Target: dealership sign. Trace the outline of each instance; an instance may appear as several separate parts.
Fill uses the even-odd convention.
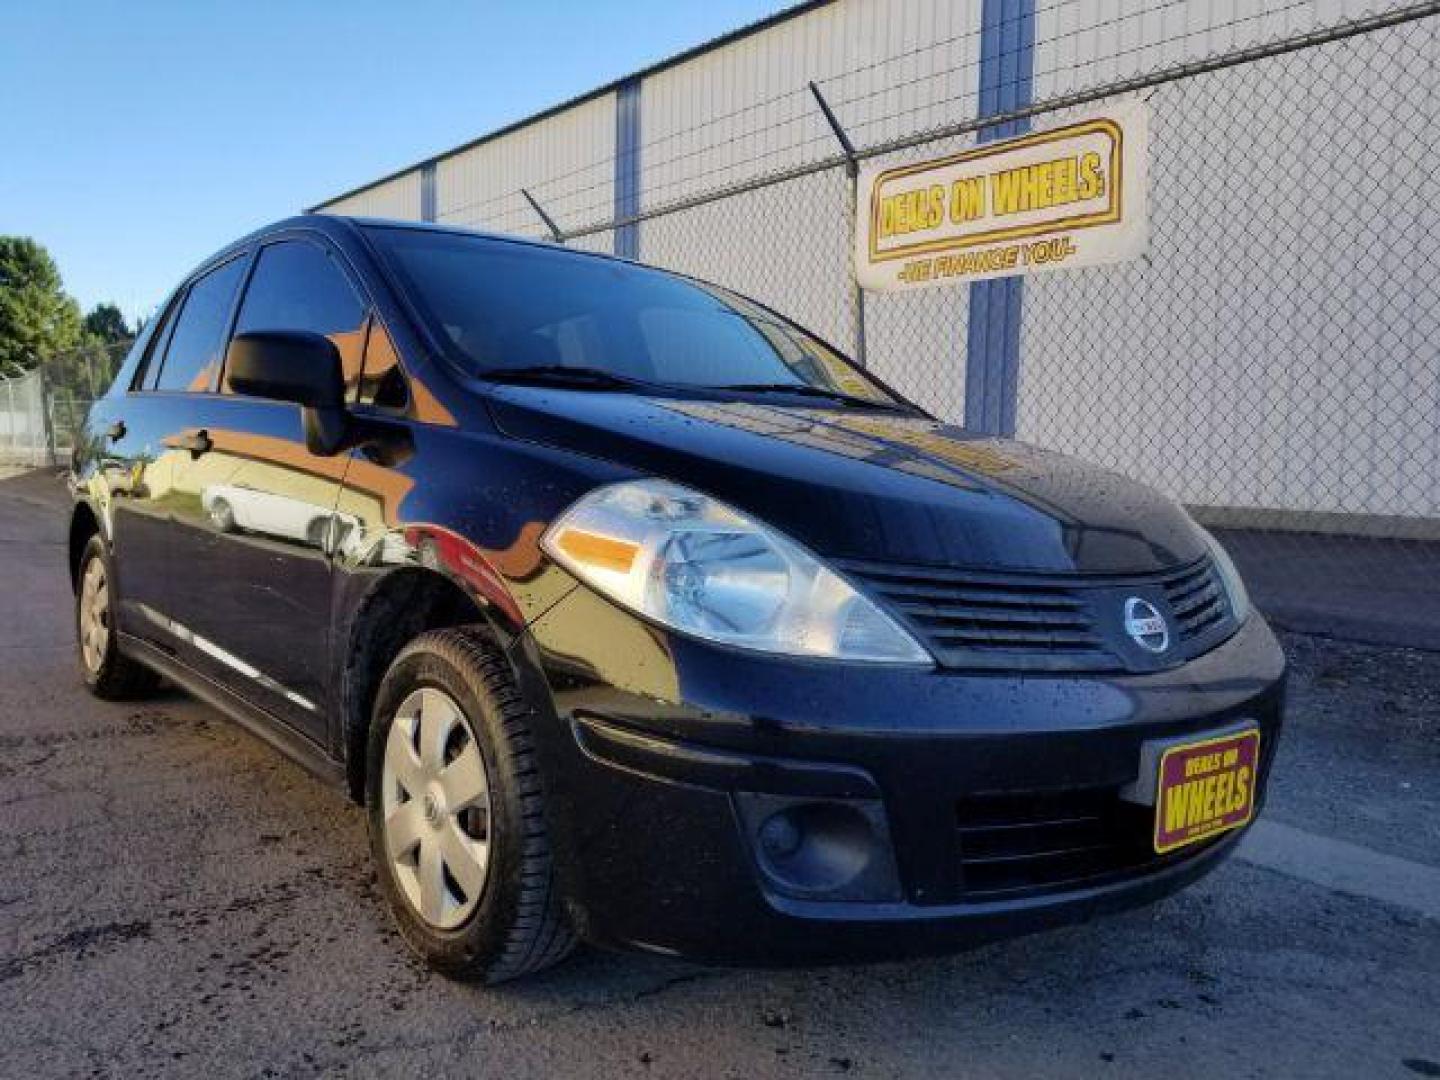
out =
[[[984,144],[944,158],[895,167],[868,166],[861,172],[855,254],[857,279],[864,288],[892,291],[1120,261],[1143,254],[1147,238],[1146,206],[1147,110],[1143,102],[1133,101],[1054,129]]]

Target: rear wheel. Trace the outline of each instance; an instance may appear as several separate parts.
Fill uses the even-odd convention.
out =
[[[212,523],[217,530],[223,533],[232,532],[236,527],[236,521],[233,509],[226,499],[216,497],[211,504],[209,512]]]
[[[502,658],[475,632],[444,629],[422,635],[399,653],[378,692],[367,750],[367,809],[372,851],[385,895],[406,942],[434,967],[450,975],[499,982],[542,969],[566,957],[575,942],[562,914],[543,817],[543,798],[529,724],[531,715]]]
[[[81,668],[86,684],[96,696],[109,700],[125,700],[145,696],[154,691],[160,680],[156,673],[120,653],[114,623],[115,597],[111,565],[103,542],[97,534],[91,538],[83,551],[79,568],[76,595],[76,631]]]

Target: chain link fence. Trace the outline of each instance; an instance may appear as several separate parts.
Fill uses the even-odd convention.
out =
[[[42,374],[38,369],[19,376],[0,379],[0,466],[40,466],[51,463],[53,443],[48,423]]]
[[[0,378],[0,466],[41,467],[63,464],[68,458],[92,402],[106,390],[129,349],[129,340],[110,343],[91,342],[53,355],[31,369],[8,378]]]
[[[1440,315],[1437,147],[1440,135],[1435,66],[1440,59],[1440,19],[1434,16],[1162,84],[1149,91],[1151,241],[1146,259],[1104,269],[1037,276],[1026,282],[1017,424],[1018,436],[1115,467],[1173,494],[1216,522],[1343,534],[1440,537],[1440,374],[1436,346]]]

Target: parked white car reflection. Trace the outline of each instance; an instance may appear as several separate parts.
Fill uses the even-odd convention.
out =
[[[236,485],[217,484],[206,487],[201,494],[202,506],[216,529],[222,532],[248,532],[316,547],[331,553],[349,553],[349,546],[359,543],[361,535],[359,519],[298,498]]]

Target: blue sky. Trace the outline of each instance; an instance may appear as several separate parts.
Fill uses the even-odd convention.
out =
[[[111,299],[130,315],[148,312],[194,263],[239,234],[447,147],[463,142],[784,7],[787,0],[540,0],[460,3],[353,0],[325,4],[283,0],[107,2],[100,0],[3,0],[0,17],[0,234],[31,235],[51,249],[71,293],[85,306]]]

